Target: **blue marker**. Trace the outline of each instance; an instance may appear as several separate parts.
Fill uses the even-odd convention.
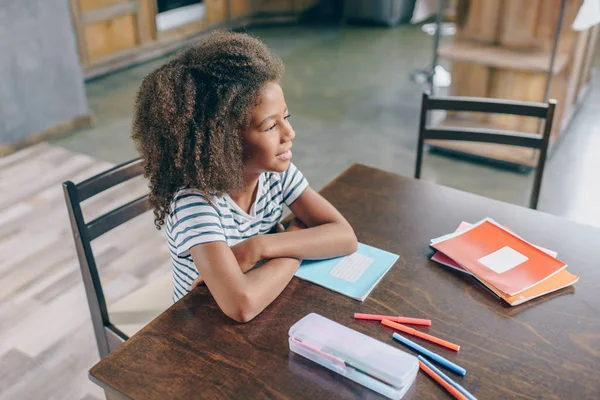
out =
[[[411,348],[416,351],[423,354],[449,369],[458,374],[462,376],[466,375],[467,370],[457,365],[437,354],[430,351],[406,338],[402,336],[397,333],[393,333],[393,338],[397,340]]]
[[[449,384],[454,387],[466,397],[470,400],[477,400],[477,398],[475,397],[460,385],[454,381],[446,375],[431,363],[424,358],[423,356],[419,355],[418,358],[421,361],[437,374]]]

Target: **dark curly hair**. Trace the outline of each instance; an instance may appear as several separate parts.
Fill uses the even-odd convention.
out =
[[[283,62],[272,54],[263,42],[247,34],[227,32],[214,32],[145,77],[136,96],[132,135],[142,159],[146,177],[149,181],[150,188],[149,201],[154,209],[155,225],[159,230],[169,212],[170,203],[176,191],[185,186],[198,189],[206,196],[217,195],[242,187],[243,155],[243,130],[250,122],[251,111],[257,103],[260,90],[268,82],[281,80],[283,72]]]

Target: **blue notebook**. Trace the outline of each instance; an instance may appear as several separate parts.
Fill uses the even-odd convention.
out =
[[[300,278],[358,300],[363,301],[396,261],[399,257],[398,255],[363,244],[359,242],[357,252],[347,256],[323,260],[304,260],[295,275]]]

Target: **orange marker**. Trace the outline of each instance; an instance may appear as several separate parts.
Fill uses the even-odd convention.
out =
[[[421,361],[419,359],[419,364],[420,368],[439,384],[445,388],[449,392],[457,399],[462,400],[468,400],[468,398],[461,393],[454,387],[448,383],[428,367]]]
[[[431,324],[431,320],[414,318],[395,316],[378,315],[372,314],[354,313],[354,319],[375,320],[380,321],[386,319],[394,322],[401,323],[417,325],[430,326]]]
[[[432,342],[437,344],[448,348],[458,352],[460,348],[460,346],[428,334],[423,333],[414,329],[391,321],[384,318],[381,322],[382,324],[405,333],[413,335]]]

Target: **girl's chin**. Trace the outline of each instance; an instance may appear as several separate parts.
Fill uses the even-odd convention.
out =
[[[288,169],[290,162],[290,160],[277,160],[272,166],[272,172],[284,172]]]

